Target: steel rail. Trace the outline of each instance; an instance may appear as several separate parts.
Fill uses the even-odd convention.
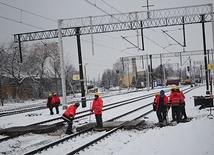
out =
[[[42,147],[27,153],[24,155],[29,155],[38,153],[49,148],[64,142],[70,140],[70,139],[80,135],[81,134],[91,131],[95,125],[93,126],[88,128],[73,135],[71,135],[69,136],[54,142],[46,145]],[[102,136],[93,140],[90,142],[76,149],[69,153],[67,154],[73,154],[78,152],[93,144],[109,135],[113,133],[124,126],[125,124],[129,122],[128,120],[127,122],[126,122],[118,127],[114,129],[113,129],[106,134],[106,136]],[[150,104],[144,105],[142,106],[126,113],[119,116],[113,118],[105,122],[113,121],[119,118],[127,115],[131,113],[135,112],[148,106],[152,104],[153,103],[148,103]],[[133,120],[137,120],[152,112],[154,110],[151,110],[147,112],[133,119]],[[196,87],[192,87],[194,88],[189,88],[188,87],[187,92],[191,91],[192,90],[198,88]],[[188,89],[189,89],[191,90],[188,91]]]
[[[109,131],[105,134],[91,141],[76,149],[66,154],[69,155],[75,155],[73,154],[78,153],[86,148],[87,148],[92,145],[94,145],[94,144],[99,142],[100,140],[104,139],[110,135],[114,133],[118,130],[124,127],[124,125],[128,124],[131,121],[127,121],[125,122],[119,126]],[[152,112],[154,111],[152,110],[151,110],[147,112],[131,120],[134,120],[132,121],[137,120],[151,113]],[[196,86],[195,88],[191,88],[184,93],[185,94],[197,88]]]
[[[108,108],[103,109],[103,111],[104,111],[119,107],[124,105],[128,104],[141,100],[151,97],[151,94],[147,94],[147,95],[142,96],[129,99],[128,99],[121,101],[109,104],[110,105],[103,106]],[[31,126],[34,126],[43,124],[48,123],[52,121],[55,121],[61,119],[61,117],[57,117],[59,118],[56,118],[40,122],[31,124],[25,127]],[[25,134],[27,133],[18,133],[20,134],[16,134],[12,136],[5,137],[0,139],[0,142],[15,138]],[[92,113],[87,113],[85,114],[77,117],[76,116],[74,120],[77,120],[87,116],[92,115]],[[55,124],[56,126],[63,123],[64,122],[62,119],[62,121],[55,123],[51,124],[53,125]],[[85,110],[87,111],[83,111],[86,112],[91,111],[89,110]],[[2,129],[6,131],[9,129]],[[77,115],[81,113],[84,113],[82,112],[78,113],[77,114]],[[111,107],[110,107],[107,106],[113,106]],[[121,103],[123,104],[120,104]]]
[[[10,110],[4,110],[8,112],[3,112],[3,110],[0,111],[0,117],[8,116],[17,114],[30,112],[38,110],[42,110],[47,108],[47,106],[40,106],[36,107],[30,106],[29,106],[22,108],[18,108]],[[81,100],[75,100],[77,101],[73,101],[68,104],[71,104],[77,102],[81,102]],[[116,95],[108,95],[101,97],[104,98],[111,96],[115,96],[119,94],[115,94]],[[129,93],[133,93],[131,92],[128,92],[120,94],[121,95],[123,95]],[[78,113],[83,113],[87,111],[86,109],[85,111],[80,112]],[[85,101],[89,101],[94,99],[88,99]],[[138,90],[137,92],[139,92]],[[121,102],[123,102],[122,100]]]

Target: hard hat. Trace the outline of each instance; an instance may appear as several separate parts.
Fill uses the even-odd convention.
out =
[[[166,91],[162,90],[161,89],[160,94],[165,94],[165,92]]]
[[[51,95],[53,94],[48,94],[49,97],[53,96]]]
[[[95,91],[94,96],[99,96],[99,94],[100,93],[96,92]]]
[[[80,104],[78,102],[74,104],[76,107],[79,107]]]
[[[155,96],[158,96],[159,94],[159,92],[157,92],[156,91]]]
[[[181,88],[179,86],[175,86],[175,89],[178,90]]]
[[[176,89],[175,86],[172,86],[171,90],[175,90]]]

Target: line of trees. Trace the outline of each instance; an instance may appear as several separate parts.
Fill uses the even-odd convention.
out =
[[[132,72],[133,71],[129,71],[129,62],[122,62],[119,60],[114,64],[112,69],[106,69],[103,74],[102,77],[101,82],[101,86],[102,86],[107,89],[111,88],[109,87],[114,87],[119,85],[120,83],[121,85],[121,81],[119,81],[119,77],[123,77],[126,74],[131,74]],[[163,68],[163,66],[165,70],[165,74],[166,78],[172,76],[179,77],[180,71],[178,70],[173,69],[173,67],[169,65],[165,66],[159,65],[158,67],[154,68],[152,73],[150,73],[150,77],[152,74],[153,80],[161,80],[163,84],[163,81],[164,77]],[[131,86],[135,87],[139,87],[142,81],[145,85],[146,83],[146,78],[147,78],[146,74],[142,75],[133,76],[133,77],[131,80]],[[184,69],[182,72],[183,77],[182,78],[186,77],[186,74]]]

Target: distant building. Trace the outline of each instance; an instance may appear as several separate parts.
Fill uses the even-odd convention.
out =
[[[121,85],[120,83],[121,88],[122,86],[123,88],[132,86],[132,80],[134,76],[136,79],[136,75],[135,75],[131,73],[132,74],[125,74],[124,76],[120,77]],[[145,76],[145,71],[139,71],[138,73],[137,71],[137,76]],[[141,86],[144,87],[145,87],[145,86],[144,82],[146,81],[141,80],[143,81],[139,81],[141,82]]]

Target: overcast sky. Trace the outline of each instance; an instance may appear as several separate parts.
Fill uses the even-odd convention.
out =
[[[84,0],[35,0],[0,0],[0,43],[7,43],[13,40],[13,34],[31,32],[58,28],[57,27],[57,19],[62,19],[84,17],[99,15],[106,15],[105,13],[94,7]],[[88,64],[86,65],[87,71],[87,76],[91,79],[101,77],[104,69],[112,69],[114,64],[120,57],[137,55],[155,53],[179,52],[183,50],[182,46],[175,45],[164,48],[170,44],[176,44],[174,41],[162,33],[161,29],[166,30],[170,30],[169,34],[179,42],[183,43],[181,26],[177,26],[173,27],[166,27],[144,30],[144,35],[148,38],[144,38],[145,47],[145,51],[140,52],[136,49],[132,48],[133,46],[125,40],[122,39],[121,36],[126,36],[128,40],[132,41],[137,46],[136,31],[107,33],[94,35],[95,51],[95,55],[92,54],[91,41],[90,36],[81,36],[81,41],[83,61],[83,65]],[[88,0],[110,14],[115,13],[141,11],[146,10],[146,6],[147,0]],[[203,50],[203,42],[202,37],[201,24],[186,25],[186,40],[187,46],[185,49],[186,51],[199,50]],[[183,6],[187,6],[210,3],[214,4],[214,0],[149,0],[149,4],[154,5],[149,9],[159,9]],[[65,61],[74,65],[78,70],[78,62],[76,42],[76,37],[63,38],[63,43],[65,55]],[[213,48],[212,38],[211,23],[206,23],[206,33],[207,49]],[[166,59],[165,62],[171,63],[175,63],[175,61]],[[45,40],[45,42],[58,41],[57,39],[52,39],[50,40]],[[28,26],[18,22],[26,23],[33,26]],[[48,18],[46,19],[36,16],[37,15]],[[37,14],[33,15],[31,13]]]

